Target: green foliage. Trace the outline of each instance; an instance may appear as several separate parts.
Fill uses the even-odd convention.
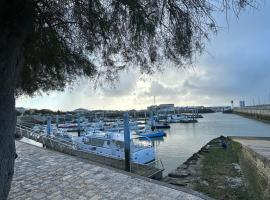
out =
[[[33,115],[37,114],[44,115],[62,115],[67,113],[65,112],[59,111],[59,110],[55,112],[51,110],[47,109],[39,109],[41,110],[35,109],[29,109],[31,110],[26,110],[24,113],[24,115]]]
[[[28,12],[32,17],[29,21],[30,27],[27,32],[26,38],[23,43],[22,61],[22,68],[17,86],[17,95],[25,93],[31,95],[38,91],[63,90],[66,85],[73,82],[79,76],[85,76],[98,81],[106,80],[113,81],[117,79],[120,71],[134,65],[140,66],[141,73],[151,73],[162,68],[162,63],[170,61],[179,67],[192,62],[194,53],[203,51],[205,41],[211,32],[216,32],[217,26],[212,16],[215,11],[226,11],[232,8],[237,13],[247,5],[252,5],[253,0],[226,0],[214,2],[207,0],[197,1],[175,0],[110,0],[106,1],[98,0],[23,0],[24,4],[30,4]]]

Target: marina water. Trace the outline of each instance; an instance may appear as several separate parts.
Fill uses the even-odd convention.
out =
[[[270,125],[262,122],[246,118],[233,114],[212,113],[214,114],[204,114],[203,117],[205,118],[198,119],[199,123],[179,123],[171,124],[171,128],[166,130],[167,136],[162,139],[154,140],[156,151],[157,158],[162,160],[165,170],[163,174],[166,175],[188,159],[190,156],[196,152],[203,146],[212,139],[217,137],[221,135],[228,136],[270,136]]]

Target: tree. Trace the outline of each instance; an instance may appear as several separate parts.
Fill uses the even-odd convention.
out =
[[[131,63],[140,67],[141,73],[151,73],[160,68],[162,62],[167,60],[179,66],[192,62],[193,55],[203,49],[205,39],[208,39],[208,34],[216,31],[217,27],[212,15],[215,11],[226,11],[231,8],[237,13],[243,8],[254,3],[253,0],[222,0],[214,2],[209,0],[192,1],[187,0],[49,0],[1,0],[0,5],[0,78],[1,82],[0,95],[0,199],[7,198],[13,173],[15,148],[14,141],[14,134],[16,121],[15,114],[15,95],[27,94],[32,95],[39,91],[62,90],[68,84],[73,82],[79,76],[84,76],[99,80],[112,80],[116,79],[119,71],[131,66]]]

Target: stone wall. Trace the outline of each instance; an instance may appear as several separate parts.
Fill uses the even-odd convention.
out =
[[[268,105],[265,105],[261,106],[251,106],[239,108],[234,108],[233,112],[237,114],[239,114],[248,117],[264,121],[270,122],[270,106]]]
[[[257,199],[270,199],[270,161],[264,157],[259,154],[255,152],[251,149],[245,146],[242,146],[240,161],[241,167],[245,177],[246,177],[248,183],[248,187],[253,190],[254,196]]]

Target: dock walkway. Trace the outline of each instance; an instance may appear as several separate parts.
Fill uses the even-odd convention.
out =
[[[8,200],[21,200],[34,199],[43,200],[47,199],[54,200],[63,200],[74,199],[85,200],[89,199],[93,200],[102,199],[118,199],[116,200],[127,199],[141,200],[150,199],[161,200],[170,199],[182,199],[197,200],[202,199],[198,195],[178,190],[158,184],[154,181],[144,179],[129,173],[123,173],[117,170],[96,165],[86,160],[64,154],[51,150],[45,149],[21,142],[16,141],[16,146],[18,157],[15,163],[15,172]]]
[[[238,142],[244,146],[245,146],[251,149],[258,154],[270,161],[270,138],[266,137],[231,137],[233,140]]]

